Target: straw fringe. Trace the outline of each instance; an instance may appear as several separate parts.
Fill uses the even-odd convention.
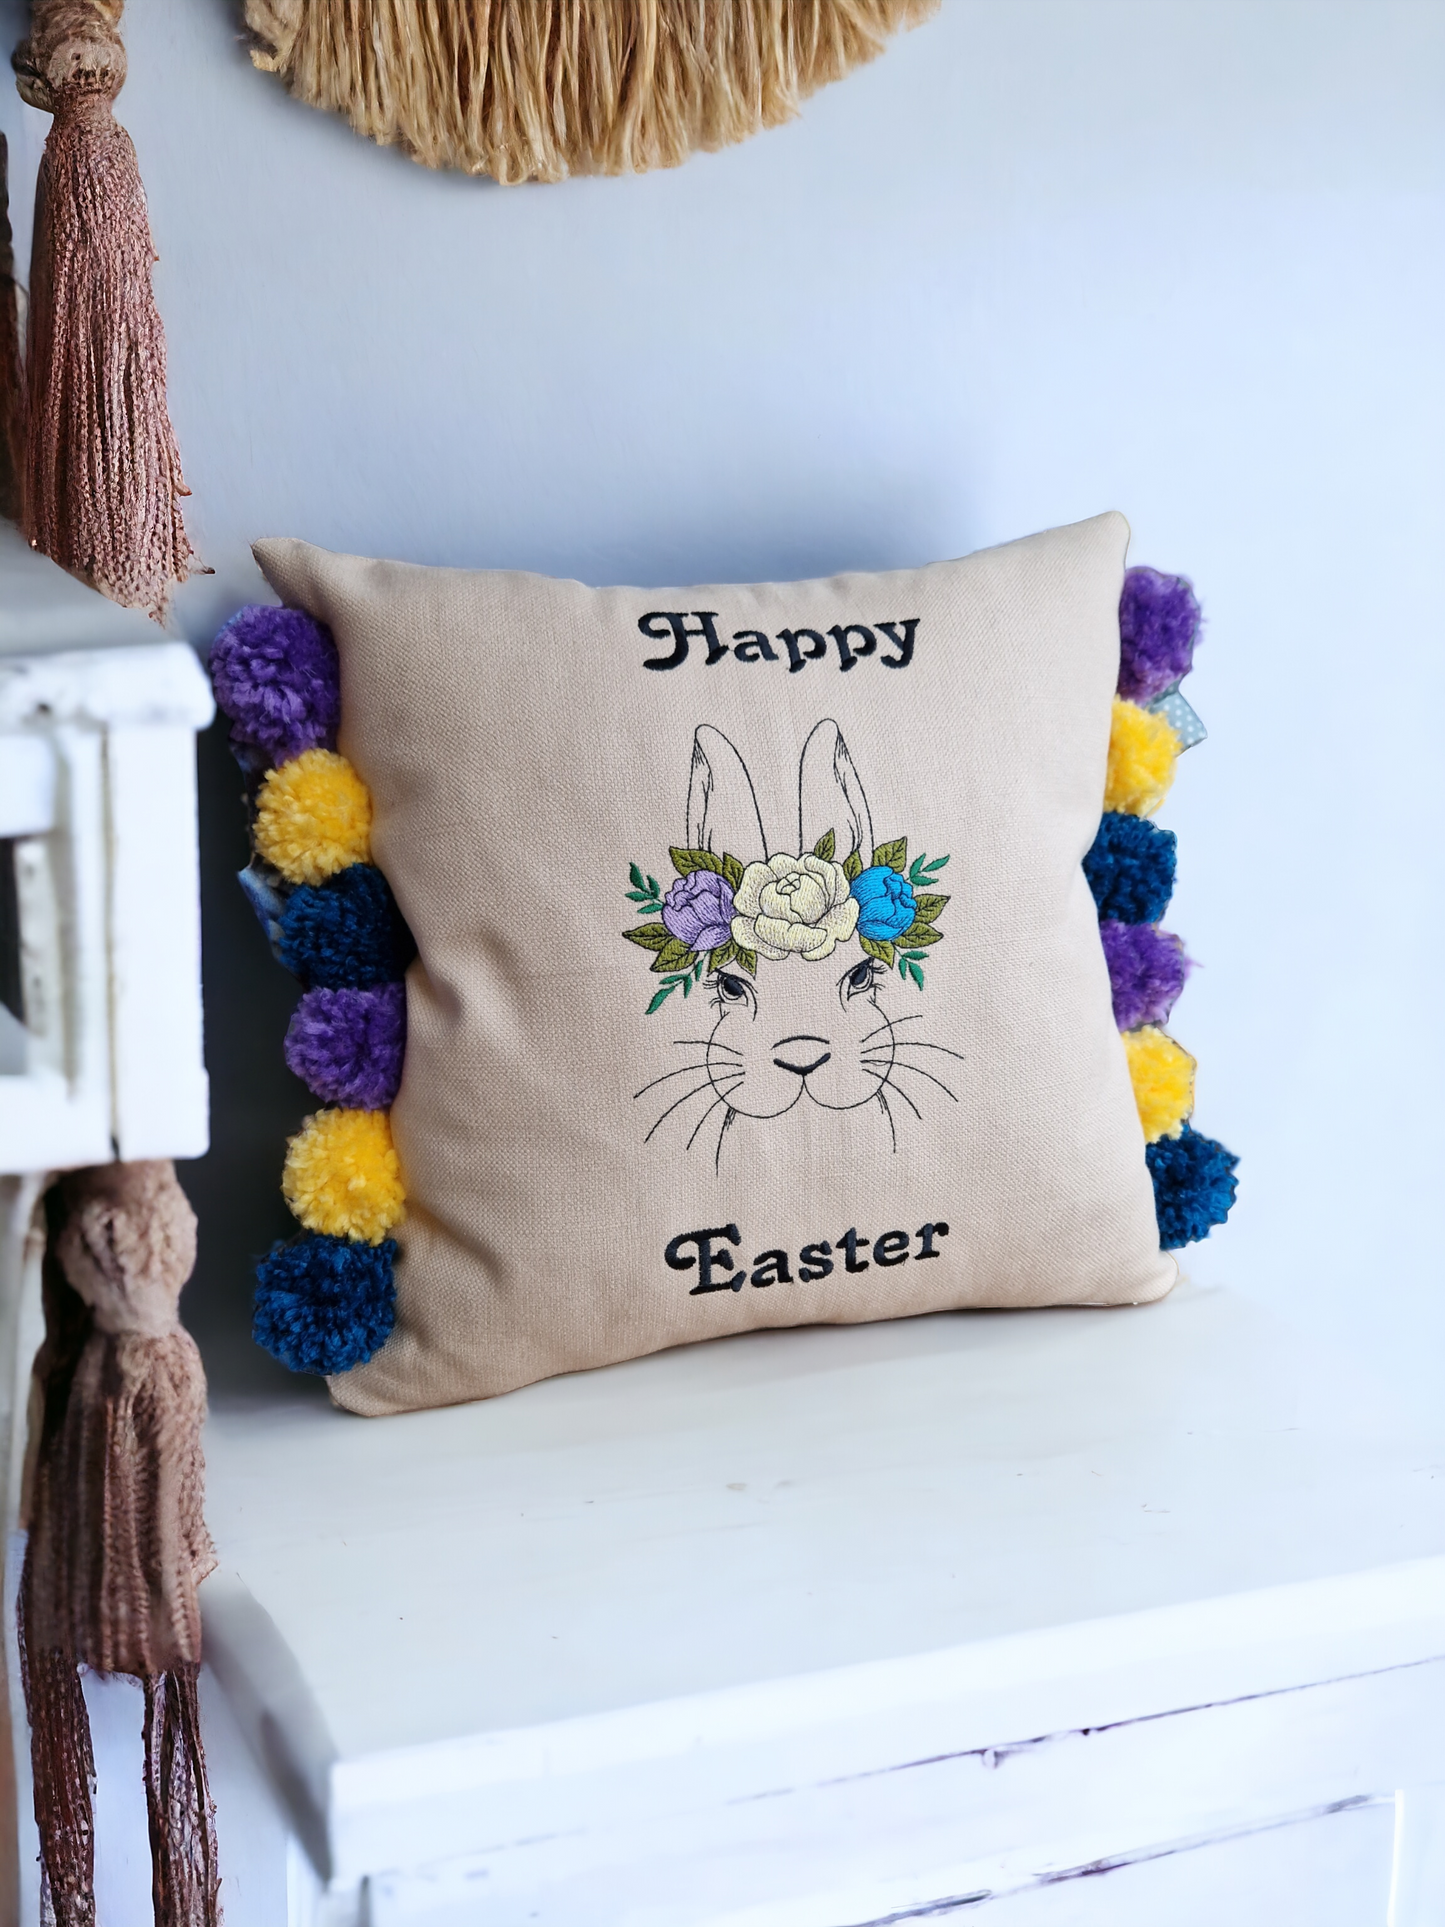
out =
[[[573,175],[632,173],[679,165],[693,150],[716,150],[795,117],[805,97],[881,53],[890,35],[933,14],[939,0],[248,0],[245,18],[257,42],[251,58],[305,103],[343,114],[356,131],[382,145],[399,145],[425,166],[491,175],[501,184],[560,181]]]

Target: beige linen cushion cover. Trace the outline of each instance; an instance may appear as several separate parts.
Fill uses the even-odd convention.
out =
[[[1163,1296],[1177,1275],[1160,1246],[1148,1168],[1092,902],[1080,865],[1100,823],[1128,524],[1117,513],[916,571],[686,590],[599,589],[519,572],[462,572],[339,556],[294,540],[267,540],[255,552],[283,600],[329,624],[341,655],[342,748],[371,787],[375,852],[419,950],[407,978],[408,1048],[391,1119],[409,1200],[399,1237],[397,1326],[369,1363],[329,1381],[345,1407],[374,1415],[497,1394],[545,1376],[763,1325],[853,1322],[965,1307],[1135,1303]],[[666,892],[675,879],[668,851],[694,844],[737,860],[802,856],[833,831],[841,865],[855,841],[907,838],[909,862],[948,854],[927,888],[947,895],[919,987],[884,964],[873,982],[846,904],[826,953],[735,962],[646,1010],[663,979],[623,932],[647,921],[628,897],[630,864]],[[818,921],[799,939],[821,953],[829,938]]]

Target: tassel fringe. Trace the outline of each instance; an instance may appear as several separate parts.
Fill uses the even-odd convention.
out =
[[[196,571],[179,504],[187,492],[167,410],[165,341],[150,282],[155,255],[134,147],[110,109],[125,76],[125,53],[116,30],[121,0],[37,0],[31,35],[13,57],[23,98],[54,115],[38,178],[26,356],[26,433],[22,526],[31,544],[114,600],[163,618],[172,587]]]
[[[42,1275],[47,1334],[35,1361],[33,1451],[23,1508],[29,1527],[18,1614],[46,1907],[43,1919],[55,1927],[95,1927],[93,1798],[95,1774],[79,1668],[138,1676],[145,1690],[145,1778],[152,1859],[155,1927],[218,1927],[220,1916],[215,1814],[207,1782],[197,1693],[201,1633],[195,1588],[216,1562],[202,1518],[204,1381],[199,1355],[176,1319],[177,1298],[194,1262],[196,1226],[169,1163],[105,1166],[70,1174],[49,1193],[50,1236]]]
[[[716,150],[795,117],[804,98],[882,52],[889,36],[935,12],[939,0],[247,0],[246,19],[257,41],[252,60],[308,104],[344,114],[355,130],[382,145],[399,145],[425,166],[490,175],[503,185],[589,174],[617,175],[679,165],[693,150]]]

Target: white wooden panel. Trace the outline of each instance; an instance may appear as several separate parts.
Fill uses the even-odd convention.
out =
[[[17,848],[17,872],[27,950],[34,939],[38,955],[25,957],[27,1027],[32,1033],[30,1074],[0,1078],[0,1171],[24,1172],[107,1161],[112,1155],[104,751],[102,732],[85,724],[64,724],[52,732],[57,771],[55,830]],[[53,934],[39,897],[53,894]]]
[[[499,1838],[495,1850],[426,1869],[373,1877],[373,1927],[458,1927],[465,1918],[490,1923],[481,1895],[508,1926],[524,1901],[547,1927],[608,1927],[624,1918],[640,1927],[824,1927],[920,1912],[964,1895],[1002,1896],[1112,1860],[1250,1828],[1348,1800],[1391,1800],[1398,1777],[1425,1777],[1445,1746],[1445,1662],[1146,1719],[940,1759],[903,1761],[881,1770],[790,1786],[783,1761],[776,1784],[748,1798],[710,1801],[699,1786],[692,1807],[660,1797],[625,1820],[614,1810],[596,1821],[564,1800],[535,1810],[530,1837]]]
[[[56,779],[54,748],[42,735],[9,732],[0,735],[0,837],[25,836],[49,830],[54,823]]]
[[[1404,1787],[1397,1795],[1394,1865],[1388,1927],[1439,1927],[1445,1920],[1445,1781]]]
[[[208,1085],[203,1062],[199,896],[194,735],[187,724],[129,724],[108,731],[106,754],[109,815],[110,949],[114,1138],[121,1159],[200,1156],[208,1147]]]
[[[1393,1802],[1360,1807],[1196,1848],[1124,1864],[1103,1874],[1043,1887],[956,1914],[957,1927],[1228,1927],[1386,1927],[1394,1820]]]

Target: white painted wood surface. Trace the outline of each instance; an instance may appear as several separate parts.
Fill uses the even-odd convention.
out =
[[[203,1590],[221,1773],[223,1861],[239,1875],[227,1918],[249,1927],[245,1887],[287,1893],[288,1921],[429,1927],[835,1927],[981,1910],[1000,1925],[1092,1919],[1182,1919],[1197,1867],[1240,1871],[1231,1924],[1287,1918],[1262,1910],[1272,1864],[1301,1866],[1300,1840],[1349,1842],[1350,1880],[1302,1892],[1300,1918],[1322,1919],[1347,1890],[1361,1922],[1406,1927],[1445,1918],[1429,1825],[1397,1826],[1396,1791],[1445,1780],[1445,1543],[1440,1426],[1226,1293],[1183,1290],[1157,1308],[928,1318],[875,1327],[755,1334],[544,1385],[486,1404],[380,1421],[351,1419],[308,1394],[219,1406],[208,1430],[210,1512],[223,1567]]]

